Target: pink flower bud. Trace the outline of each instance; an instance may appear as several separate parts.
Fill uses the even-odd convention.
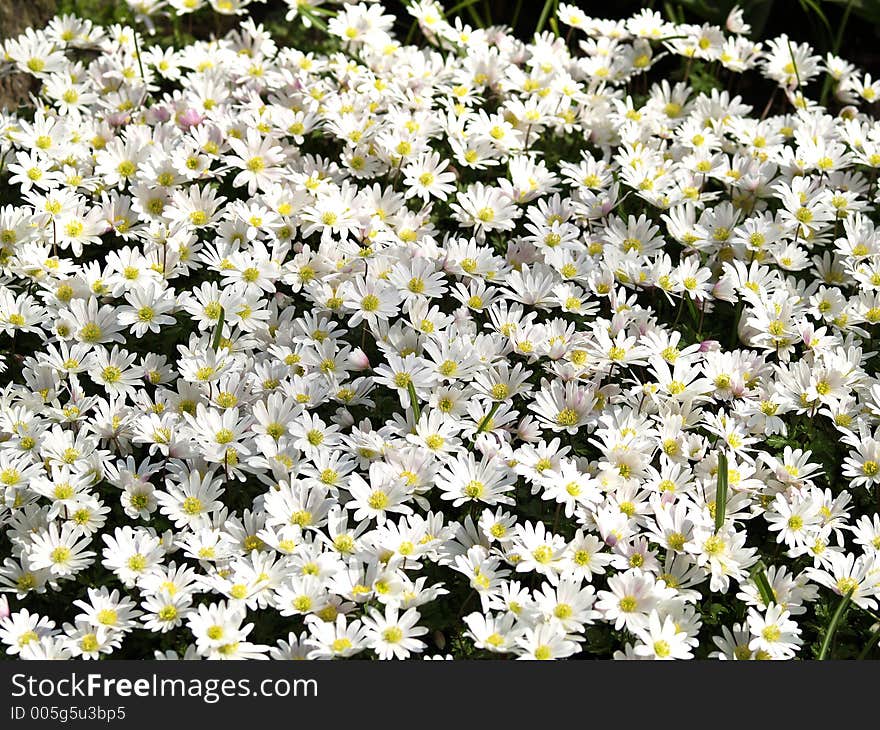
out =
[[[0,596],[0,621],[9,617],[11,613],[7,597],[5,596]]]
[[[166,106],[154,106],[149,111],[149,117],[156,123],[167,122],[171,117],[171,112]]]
[[[349,361],[356,370],[366,370],[371,368],[371,365],[367,355],[361,348],[355,348],[349,356]]]
[[[106,122],[112,126],[117,127],[125,125],[130,119],[128,112],[117,112],[109,114],[106,118]]]
[[[713,351],[718,351],[720,348],[720,343],[715,340],[705,340],[700,343],[699,351],[702,353]]]
[[[197,110],[190,108],[177,115],[177,125],[186,130],[192,127],[197,126],[203,122],[204,118]]]

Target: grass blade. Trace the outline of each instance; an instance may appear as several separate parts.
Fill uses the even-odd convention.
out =
[[[222,340],[225,321],[225,310],[221,307],[220,313],[211,346],[213,351],[216,352],[219,348]]]
[[[412,408],[416,424],[417,424],[420,419],[420,408],[414,385],[411,381],[407,383],[407,388],[410,400],[411,408]]]
[[[828,32],[830,40],[832,29],[831,25],[827,17],[816,0],[799,0],[801,6],[805,14],[809,15],[811,12],[817,16]]]
[[[145,86],[145,88],[147,84],[145,76],[139,47],[138,32],[136,28],[133,28],[133,34],[135,50],[135,53],[138,64],[141,79]]]
[[[725,520],[728,488],[728,463],[726,455],[722,450],[718,456],[717,482],[716,486],[715,505],[715,532],[717,533],[723,525]]]
[[[535,35],[540,34],[548,20],[552,9],[558,4],[558,0],[545,0],[545,3],[538,21],[535,31]]]
[[[492,18],[491,5],[489,0],[483,0],[483,13],[482,17],[484,17],[486,22],[486,27],[492,27]]]
[[[453,16],[460,11],[470,6],[475,4],[479,0],[463,0],[444,13],[449,17]]]
[[[853,593],[855,589],[851,588],[842,598],[829,624],[824,637],[818,658],[818,660],[825,660],[835,634],[839,624],[845,614],[850,602]]]
[[[473,4],[468,4],[466,9],[476,27],[479,28],[483,28],[487,27],[483,20],[480,16]]]
[[[801,86],[801,82],[798,69],[796,60],[793,51],[792,45],[789,39],[787,43],[789,51],[796,78],[797,84],[796,90],[800,90]]]
[[[315,13],[311,9],[307,10],[301,6],[299,9],[300,14],[311,22],[314,26],[323,31],[327,31],[328,27],[327,23]]]
[[[752,570],[752,578],[756,584],[762,599],[766,607],[776,602],[774,592],[770,584],[766,574],[766,566],[763,561],[759,561]]]
[[[523,0],[517,0],[513,13],[512,19],[510,23],[511,28],[515,29],[517,25],[522,8]]]

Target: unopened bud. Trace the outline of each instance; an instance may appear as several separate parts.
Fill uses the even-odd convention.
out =
[[[190,108],[181,113],[177,117],[177,124],[183,129],[188,129],[194,126],[197,126],[203,122],[204,118],[197,110]]]
[[[720,347],[720,343],[716,340],[705,340],[700,343],[699,351],[702,353],[719,351]]]
[[[361,348],[355,348],[351,353],[349,357],[349,361],[356,370],[366,370],[371,368],[371,365],[367,355]]]

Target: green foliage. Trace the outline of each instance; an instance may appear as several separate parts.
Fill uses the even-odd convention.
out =
[[[714,72],[712,65],[698,61],[692,64],[688,78],[688,82],[693,88],[695,93],[710,93],[714,89],[723,89],[724,85],[717,75],[717,68]]]

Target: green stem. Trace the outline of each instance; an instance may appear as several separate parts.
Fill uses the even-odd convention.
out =
[[[144,86],[143,95],[138,106],[143,106],[149,96],[149,91],[143,67],[139,45],[138,32],[136,28],[133,29],[135,52],[136,57],[142,82]]]
[[[684,308],[684,298],[683,294],[680,300],[675,319],[673,323],[673,329],[677,326]]]
[[[850,589],[841,599],[828,627],[825,634],[818,658],[818,660],[825,660],[835,633],[841,620],[845,614],[855,589]]]
[[[497,411],[502,402],[498,401],[492,404],[492,406],[489,412],[481,421],[478,426],[477,430],[475,434],[475,438],[487,428],[491,421],[494,415]]]
[[[416,29],[418,28],[418,22],[414,19],[412,22],[405,38],[404,45],[410,45],[415,36]]]
[[[142,62],[139,46],[138,36],[138,32],[136,28],[133,28],[134,43],[135,49],[135,53],[137,60],[142,81],[146,87],[147,84],[143,67]]]
[[[180,20],[178,15],[174,13],[171,18],[172,22],[173,35],[174,39],[175,47],[179,48],[183,45],[180,24]]]

